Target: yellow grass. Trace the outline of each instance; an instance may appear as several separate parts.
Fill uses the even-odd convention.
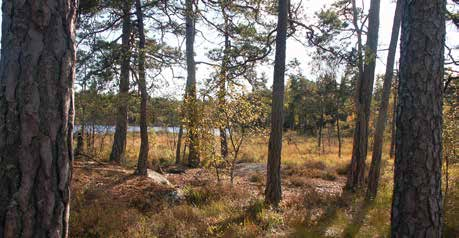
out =
[[[293,200],[280,211],[274,211],[263,207],[261,194],[254,196],[254,191],[241,190],[224,183],[222,186],[205,185],[201,186],[187,185],[185,190],[186,203],[174,204],[164,202],[156,212],[140,211],[129,204],[114,203],[109,197],[103,199],[88,201],[83,195],[87,193],[86,188],[77,188],[72,204],[75,208],[72,214],[72,227],[77,231],[90,231],[93,236],[114,237],[173,237],[264,237],[268,236],[281,237],[349,237],[388,237],[390,226],[390,212],[393,184],[393,159],[388,158],[389,144],[385,145],[383,153],[382,174],[378,196],[372,204],[363,207],[363,191],[356,194],[344,194],[339,197],[325,197],[305,187],[310,186],[304,183],[305,176],[313,176],[318,171],[322,171],[319,177],[344,175],[352,153],[352,138],[343,138],[342,157],[338,158],[338,149],[336,137],[329,142],[325,137],[324,151],[318,148],[316,139],[299,136],[289,131],[284,137],[282,156],[282,164],[288,174],[283,177],[293,189],[305,189],[302,195],[297,201]],[[450,170],[450,190],[445,212],[445,237],[454,237],[459,223],[459,165],[453,165]],[[150,134],[150,163],[166,165],[175,162],[175,135],[162,133]],[[240,161],[245,162],[265,163],[267,158],[267,147],[268,137],[248,138],[241,150]],[[87,153],[95,155],[98,160],[104,161],[108,159],[112,141],[111,136],[96,136],[95,147]],[[140,142],[138,133],[129,133],[127,143],[127,167],[135,168]],[[264,175],[254,175],[249,180],[259,185],[263,190]],[[136,201],[135,207],[144,207],[141,201]],[[86,237],[78,232],[72,237]],[[303,173],[304,167],[309,167],[309,173]]]

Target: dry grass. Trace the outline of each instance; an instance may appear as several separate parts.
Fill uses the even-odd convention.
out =
[[[138,150],[140,146],[138,134],[131,133],[128,137],[127,164],[122,167],[108,164],[100,165],[96,163],[76,162],[73,184],[74,194],[72,200],[71,237],[247,237],[387,237],[390,224],[390,209],[392,196],[393,160],[383,156],[381,183],[378,195],[374,203],[364,206],[362,194],[348,194],[342,191],[352,148],[350,138],[343,139],[342,158],[337,157],[338,152],[337,143],[325,141],[325,153],[318,150],[315,138],[305,138],[288,132],[285,137],[282,156],[283,194],[284,199],[279,210],[275,211],[265,207],[262,201],[264,189],[265,173],[254,173],[238,179],[233,187],[225,179],[223,183],[216,183],[214,171],[210,169],[200,169],[188,170],[185,174],[171,175],[167,178],[183,190],[184,199],[180,201],[170,200],[169,189],[157,186],[130,175],[136,163]],[[459,166],[455,165],[451,167],[449,199],[446,206],[445,221],[445,237],[454,237],[458,234],[459,202]],[[150,161],[156,165],[167,166],[175,161],[175,136],[170,134],[150,134],[151,146]],[[242,148],[241,162],[265,163],[267,156],[267,138],[250,138]],[[96,140],[96,148],[92,151],[98,161],[107,161],[111,147],[111,140],[108,136],[103,139],[99,136]],[[388,145],[383,154],[387,155]]]

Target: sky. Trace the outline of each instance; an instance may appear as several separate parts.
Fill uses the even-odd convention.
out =
[[[180,97],[183,93],[185,83],[186,73],[184,69],[176,69],[173,74],[180,77],[172,79],[172,72],[165,72],[161,78],[149,79],[158,86],[153,89],[152,94],[156,96],[165,96]],[[311,60],[310,53],[314,50],[310,47],[305,47],[294,39],[290,38],[287,42],[287,62],[296,59],[300,62],[300,69],[303,75],[310,79],[314,80],[315,75],[315,71],[311,64]],[[379,44],[378,49],[387,49],[389,44],[395,8],[395,4],[393,0],[381,0],[380,24],[379,35]],[[207,51],[215,47],[223,41],[215,32],[209,29],[202,29],[203,34],[197,34],[195,44],[196,61],[209,61],[206,56]],[[310,20],[314,15],[314,13],[331,4],[335,0],[303,0],[305,14]],[[200,64],[197,67],[198,88],[203,88],[206,80],[214,70],[208,66]],[[447,44],[453,47],[459,48],[459,31],[450,23],[447,27]],[[273,63],[257,66],[257,72],[261,73],[264,72],[268,78],[268,87],[272,87]],[[379,51],[376,69],[376,74],[383,74],[385,70],[385,63],[387,55],[387,51]],[[362,7],[367,11],[370,4],[370,0],[359,0],[357,4]],[[456,50],[452,53],[459,59],[459,50]],[[207,42],[210,38],[214,42]],[[397,52],[397,61],[400,56]],[[201,35],[205,35],[205,40]],[[300,0],[291,0],[295,2]]]

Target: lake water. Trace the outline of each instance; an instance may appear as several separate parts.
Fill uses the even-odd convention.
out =
[[[111,134],[115,133],[116,126],[111,126],[97,125],[94,127],[95,133],[99,134],[103,134],[106,133]],[[179,132],[179,127],[149,127],[148,129],[151,133],[152,131],[156,132],[160,132],[177,133]],[[128,132],[140,132],[140,127],[138,126],[128,126]],[[81,128],[81,125],[75,125],[74,128],[74,133],[78,132]],[[86,126],[86,131],[88,131],[92,130],[92,127],[88,126]]]
[[[100,125],[96,125],[94,128],[96,134],[106,134],[104,133],[110,134],[114,134],[115,132],[116,127],[111,125],[109,126]],[[150,127],[147,129],[151,132],[164,132],[178,134],[180,128],[178,127]],[[140,132],[140,127],[138,126],[128,126],[128,132]],[[75,125],[74,128],[74,133],[78,132],[81,128],[81,125]],[[214,133],[215,135],[219,135],[219,131],[218,129],[214,129]],[[88,133],[91,129],[92,131],[92,127],[88,126],[87,125],[86,130]],[[184,129],[183,133],[186,133],[186,129]]]

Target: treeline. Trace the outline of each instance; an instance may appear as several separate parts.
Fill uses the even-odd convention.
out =
[[[115,122],[117,97],[117,93],[102,93],[90,90],[85,91],[78,91],[75,95],[75,109],[77,113],[75,124],[81,126],[114,126]],[[148,124],[149,126],[162,127],[180,127],[180,108],[182,105],[182,101],[174,98],[160,97],[155,97],[153,98],[149,98],[147,107],[148,111],[151,115]],[[140,96],[137,94],[130,94],[129,99],[128,118],[128,122],[130,125],[137,126],[140,124]]]

